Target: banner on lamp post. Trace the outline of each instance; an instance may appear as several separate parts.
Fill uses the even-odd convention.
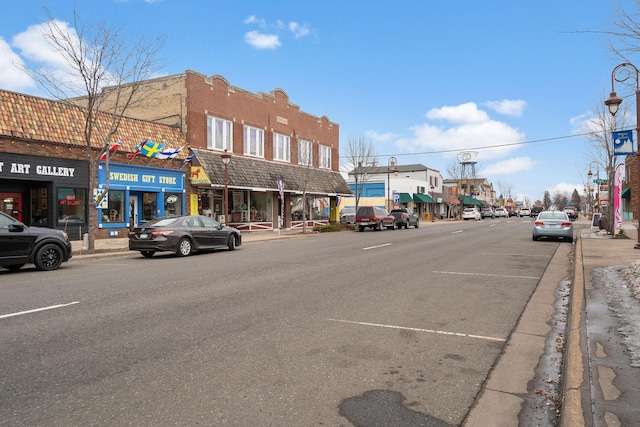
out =
[[[616,156],[629,155],[634,154],[633,143],[633,130],[626,130],[624,131],[618,131],[612,132],[612,137],[614,144],[614,155]]]

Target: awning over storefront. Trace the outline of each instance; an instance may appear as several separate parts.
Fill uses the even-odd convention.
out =
[[[424,194],[414,193],[413,196],[413,201],[417,203],[433,203],[433,199],[428,195]]]
[[[628,187],[622,191],[621,196],[623,198],[630,198],[630,187]]]
[[[464,196],[463,202],[463,205],[469,205],[482,206],[482,203],[478,200],[469,196]]]
[[[409,203],[414,201],[410,194],[408,193],[399,193],[400,195],[400,203]]]
[[[303,191],[310,195],[337,196],[352,196],[353,194],[351,190],[340,173],[329,170],[312,168],[279,162],[270,161],[243,156],[233,156],[228,165],[228,188],[260,189],[264,191],[278,191],[277,179],[282,178],[285,192],[302,194]],[[201,164],[213,186],[224,186],[224,165],[219,151],[197,150],[194,165]]]

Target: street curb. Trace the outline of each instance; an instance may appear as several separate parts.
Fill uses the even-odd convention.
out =
[[[566,427],[584,426],[585,422],[582,407],[582,387],[584,369],[583,362],[583,355],[580,344],[580,329],[584,307],[585,286],[584,281],[584,268],[582,258],[582,243],[581,234],[576,237],[574,270],[570,305],[567,326],[567,334],[565,360],[563,372],[562,403],[559,426]]]

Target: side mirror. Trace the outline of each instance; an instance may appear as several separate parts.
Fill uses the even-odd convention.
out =
[[[25,227],[24,224],[20,223],[13,223],[8,226],[9,232],[23,232]]]

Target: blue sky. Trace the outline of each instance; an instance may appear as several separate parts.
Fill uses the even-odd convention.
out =
[[[250,0],[77,0],[77,11],[83,22],[104,21],[122,27],[132,37],[168,37],[161,55],[167,65],[161,71],[165,76],[191,69],[206,75],[221,74],[234,86],[254,92],[268,92],[281,87],[303,111],[338,122],[343,151],[349,138],[364,139],[373,143],[381,165],[387,164],[388,156],[396,156],[400,164],[420,163],[437,170],[447,179],[447,169],[460,151],[478,151],[478,177],[486,177],[497,188],[499,182],[512,186],[514,198],[537,200],[544,193],[582,191],[591,160],[587,139],[578,135],[580,124],[594,115],[594,109],[609,95],[612,69],[621,62],[610,51],[605,31],[613,30],[617,0],[542,0],[532,1],[412,0],[392,2],[369,0],[278,1]],[[57,56],[47,50],[36,28],[48,19],[42,7],[47,6],[57,20],[67,21],[72,17],[73,0],[23,0],[5,3],[0,21],[0,88],[44,97],[44,93],[10,63],[18,61],[30,67],[59,68]],[[621,5],[630,9],[632,0],[621,0]]]

